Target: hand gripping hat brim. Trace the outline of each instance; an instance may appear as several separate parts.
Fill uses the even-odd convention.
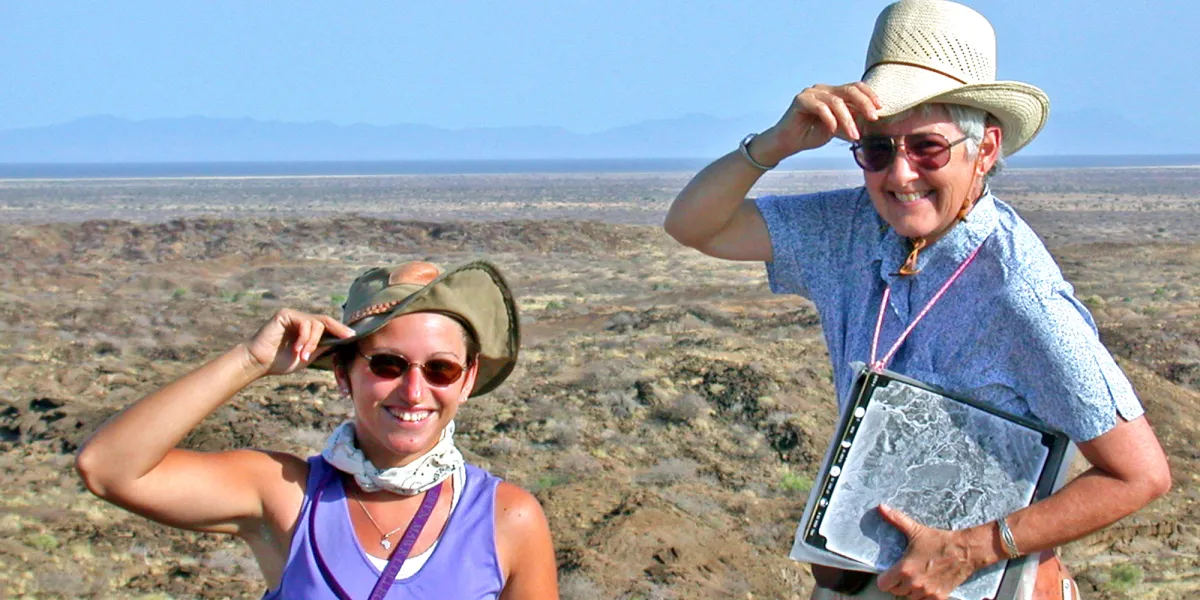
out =
[[[903,0],[886,7],[877,20],[868,51],[863,79],[879,98],[882,105],[879,115],[886,118],[925,103],[944,103],[971,106],[987,111],[999,121],[1004,133],[1002,151],[1005,156],[1013,154],[1029,143],[1043,128],[1049,116],[1049,99],[1043,91],[1033,85],[1012,81],[996,81],[996,44],[994,30],[984,17],[968,7],[944,0]]]
[[[519,322],[516,306],[506,281],[493,265],[484,261],[475,261],[434,276],[441,269],[429,263],[408,263],[390,268],[374,268],[359,276],[352,285],[343,310],[342,322],[350,326],[357,334],[350,338],[340,339],[327,335],[321,342],[321,346],[336,346],[355,342],[377,331],[394,318],[410,313],[429,312],[445,314],[458,320],[471,330],[479,344],[478,372],[471,396],[486,394],[501,384],[515,368],[519,347]],[[313,368],[332,369],[332,353],[327,353],[310,364]]]

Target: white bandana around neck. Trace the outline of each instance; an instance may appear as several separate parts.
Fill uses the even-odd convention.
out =
[[[330,437],[322,454],[324,459],[339,470],[353,476],[360,487],[368,493],[382,490],[409,496],[421,493],[440,483],[464,465],[464,458],[454,444],[453,437],[455,426],[453,421],[447,424],[435,446],[423,455],[407,465],[380,470],[371,462],[357,446],[353,421],[347,421],[336,428]]]

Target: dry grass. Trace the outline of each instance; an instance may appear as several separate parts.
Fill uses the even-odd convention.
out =
[[[812,581],[805,568],[785,558],[811,477],[833,422],[830,371],[816,314],[806,300],[770,296],[761,265],[718,262],[677,246],[654,226],[662,210],[686,175],[451,178],[260,183],[207,182],[189,191],[161,182],[21,184],[0,181],[0,202],[22,218],[47,221],[54,215],[88,216],[98,209],[123,211],[124,221],[0,226],[0,357],[0,587],[13,597],[251,597],[264,589],[247,549],[233,540],[167,530],[91,498],[71,472],[71,454],[87,433],[115,410],[239,340],[282,305],[335,315],[346,284],[364,265],[420,258],[452,264],[487,255],[507,272],[521,302],[524,335],[521,364],[502,390],[469,403],[459,415],[459,442],[470,460],[536,492],[551,520],[561,563],[563,598],[803,597]],[[1177,482],[1172,494],[1135,519],[1065,549],[1088,598],[1119,598],[1112,565],[1129,562],[1146,575],[1128,588],[1166,600],[1200,594],[1196,516],[1200,401],[1200,217],[1188,174],[1156,173],[1162,192],[1147,192],[1144,177],[1119,194],[1122,208],[1105,199],[1117,179],[1014,172],[999,182],[1044,236],[1141,392],[1172,460]],[[310,455],[350,412],[325,373],[305,373],[257,383],[199,427],[185,443],[202,450],[255,445]],[[774,174],[760,185],[763,191],[829,188],[846,176]],[[430,222],[323,216],[350,207],[368,215],[412,215]],[[571,218],[566,221],[493,221],[525,216]],[[171,218],[200,214],[232,214],[237,219]],[[289,218],[250,218],[257,210]],[[63,198],[54,210],[41,198]]]

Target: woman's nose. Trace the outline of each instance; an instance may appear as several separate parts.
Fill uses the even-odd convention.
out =
[[[903,184],[910,182],[920,176],[919,172],[910,161],[906,148],[901,144],[897,149],[891,165],[888,170],[888,176],[894,183]]]
[[[426,382],[424,380],[421,370],[415,365],[410,365],[409,369],[401,376],[399,389],[404,399],[413,402],[419,401],[422,397]]]

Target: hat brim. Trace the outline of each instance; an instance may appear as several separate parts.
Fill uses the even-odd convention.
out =
[[[433,312],[451,316],[470,328],[479,344],[478,371],[471,396],[483,395],[497,388],[514,370],[520,345],[519,322],[516,305],[506,281],[494,266],[484,261],[476,261],[458,267],[444,273],[397,304],[386,312],[366,317],[349,325],[356,332],[352,338],[338,338],[326,333],[319,346],[332,349],[309,364],[310,368],[328,370],[333,368],[332,348],[356,342],[374,333],[392,320],[402,315],[420,312]]]
[[[862,79],[878,96],[883,106],[878,115],[885,117],[895,115],[922,104],[933,103],[960,104],[985,110],[999,121],[1003,130],[1002,154],[1007,157],[1015,153],[1028,144],[1044,127],[1049,115],[1049,100],[1047,95],[1037,87],[1020,82],[1006,81],[967,84],[932,70],[913,65],[894,63],[883,63],[872,67]]]

